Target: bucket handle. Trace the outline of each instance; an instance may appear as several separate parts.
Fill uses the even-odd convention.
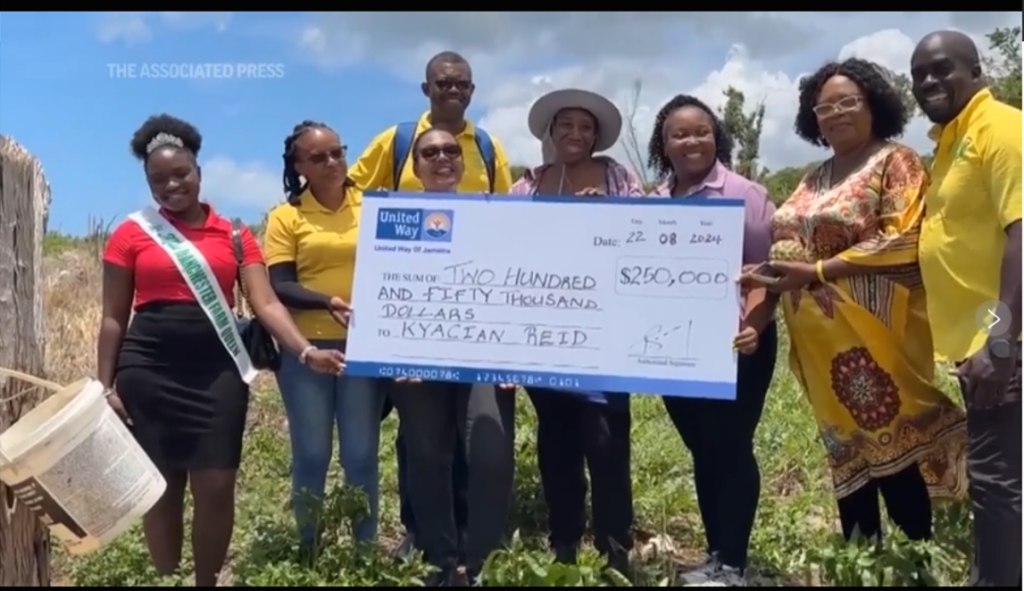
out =
[[[54,391],[58,391],[65,387],[57,383],[33,376],[29,374],[6,368],[0,367],[0,377],[6,377],[13,378],[39,386]],[[23,393],[8,399],[0,399],[0,403],[12,401],[23,396]]]
[[[0,379],[5,378],[13,378],[40,387],[45,388],[53,392],[57,392],[63,388],[60,384],[21,372],[11,369],[0,367]],[[0,499],[0,503],[3,507],[4,520],[8,524],[15,511],[18,504],[18,499],[8,491],[3,497],[11,496],[14,499],[10,503],[7,498]],[[17,395],[4,399],[0,399],[0,404],[11,402],[25,396],[35,388],[29,388],[29,389]],[[2,448],[0,448],[0,457],[5,463],[10,461],[4,453]]]
[[[0,367],[0,380],[7,378],[13,378],[34,385],[36,388],[30,388],[16,395],[6,398],[0,399],[0,404],[5,404],[19,399],[27,395],[40,387],[45,388],[55,393],[63,388],[60,384],[21,372],[11,369]],[[0,448],[0,459],[6,461],[10,460],[4,455],[2,447]]]

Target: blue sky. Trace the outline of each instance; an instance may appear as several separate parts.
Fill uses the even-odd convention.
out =
[[[587,88],[610,97],[633,122],[643,152],[659,106],[677,93],[693,94],[714,107],[722,105],[724,89],[732,86],[766,107],[760,159],[770,169],[803,164],[826,155],[793,135],[799,77],[826,61],[850,55],[870,59],[897,72],[905,72],[916,39],[936,28],[957,27],[975,36],[985,46],[983,35],[996,26],[1020,24],[1020,12],[843,13],[823,12],[638,12],[604,13],[536,12],[155,13],[7,13],[0,14],[0,133],[10,135],[41,159],[54,191],[50,228],[72,233],[83,233],[90,217],[114,222],[150,201],[142,172],[127,148],[132,132],[150,115],[166,112],[193,122],[203,133],[203,194],[224,213],[255,222],[281,196],[280,165],[283,139],[301,119],[322,120],[340,132],[355,159],[372,136],[398,121],[416,119],[427,106],[419,88],[427,58],[441,50],[457,50],[472,62],[477,89],[469,115],[504,145],[514,163],[536,164],[540,146],[525,125],[530,105],[540,94],[563,87]],[[232,75],[216,79],[142,77],[145,67],[206,66],[214,64]],[[910,125],[903,139],[916,149],[931,151],[921,118]],[[626,142],[621,141],[608,154],[635,164]],[[281,76],[251,77],[240,74],[245,67],[280,72]],[[637,98],[631,90],[638,79],[644,88]]]
[[[233,35],[203,27],[176,30],[171,34],[156,34],[144,42],[103,42],[97,37],[98,15],[85,13],[4,13],[0,22],[0,133],[12,136],[41,160],[54,191],[50,228],[72,233],[84,232],[89,217],[116,220],[148,202],[148,192],[137,162],[127,148],[133,131],[150,115],[166,111],[194,123],[204,135],[203,159],[228,155],[235,163],[260,162],[269,166],[280,162],[283,138],[302,119],[344,121],[345,140],[357,155],[371,137],[396,120],[418,117],[425,104],[416,86],[374,68],[351,66],[335,74],[325,73],[316,63],[299,59],[289,47],[257,35]],[[144,64],[207,64],[281,64],[283,78],[245,79],[237,75],[219,80],[140,78]],[[224,202],[220,209],[248,220],[258,219],[264,209],[241,196]],[[267,14],[238,14],[232,17],[232,30],[250,23],[266,22]],[[135,77],[124,75],[133,66]]]

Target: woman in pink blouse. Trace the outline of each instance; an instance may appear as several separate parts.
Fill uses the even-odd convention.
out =
[[[691,585],[706,583],[743,586],[750,537],[759,500],[760,472],[754,453],[754,436],[773,374],[776,355],[776,328],[771,306],[766,303],[764,288],[746,292],[734,347],[740,352],[736,401],[664,397],[665,408],[693,458],[695,486],[707,540],[708,559],[701,567],[684,576]],[[733,141],[711,109],[693,96],[679,95],[667,103],[658,113],[649,145],[649,166],[666,180],[651,196],[673,198],[742,198],[745,202],[744,264],[766,261],[771,242],[771,221],[775,208],[764,187],[730,171]]]
[[[627,575],[629,571],[628,554],[633,545],[632,532],[633,513],[630,468],[630,428],[629,393],[570,392],[530,387],[528,392],[538,417],[537,449],[539,469],[549,516],[550,540],[559,562],[574,563],[580,541],[586,528],[585,500],[587,487],[584,465],[590,468],[593,523],[596,549],[608,557],[608,565]],[[613,146],[621,131],[622,117],[615,105],[600,95],[581,90],[568,89],[553,92],[537,100],[528,116],[531,132],[542,142],[544,164],[527,171],[511,188],[512,195],[642,196],[639,179],[633,172],[610,157],[594,155]]]

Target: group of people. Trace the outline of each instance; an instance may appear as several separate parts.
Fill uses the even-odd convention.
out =
[[[696,198],[742,198],[745,202],[743,269],[739,279],[744,301],[733,346],[740,352],[735,401],[664,397],[665,409],[693,459],[695,484],[706,537],[707,560],[684,577],[689,584],[743,586],[761,479],[753,441],[775,368],[779,309],[790,339],[790,368],[811,403],[830,463],[843,534],[850,540],[877,540],[882,534],[880,495],[893,522],[913,541],[932,537],[932,498],[970,494],[974,511],[974,586],[1021,585],[1021,367],[1021,111],[998,102],[985,86],[978,50],[965,35],[944,30],[924,37],[912,56],[913,94],[934,124],[935,156],[930,169],[915,151],[896,142],[911,115],[880,67],[859,58],[829,63],[801,82],[795,129],[800,138],[832,152],[777,209],[762,186],[731,171],[734,142],[713,109],[692,96],[678,95],[660,109],[651,132],[648,165],[664,181],[647,195],[631,168],[603,154],[617,142],[623,119],[611,101],[585,90],[559,90],[536,100],[526,124],[542,145],[543,162],[514,181],[501,143],[464,118],[474,91],[471,67],[460,55],[445,51],[429,61],[422,89],[431,107],[418,121],[387,128],[350,167],[346,144],[325,122],[303,121],[285,138],[283,183],[287,200],[270,212],[263,244],[200,200],[200,134],[191,124],[166,115],[149,118],[131,140],[159,209],[131,217],[114,231],[106,248],[98,368],[108,398],[168,480],[167,492],[144,520],[151,557],[162,574],[179,569],[183,540],[183,498],[188,486],[194,497],[193,539],[197,585],[215,585],[232,536],[236,472],[239,466],[252,367],[237,360],[237,330],[217,324],[240,283],[259,323],[277,340],[282,356],[276,375],[289,420],[294,514],[303,549],[317,547],[316,502],[323,495],[336,429],[345,482],[364,491],[371,510],[355,527],[355,541],[369,543],[378,535],[380,422],[396,409],[400,423],[396,447],[405,540],[398,554],[417,548],[437,570],[434,586],[470,586],[505,537],[514,477],[515,386],[374,379],[344,375],[343,359],[363,191]],[[629,392],[591,394],[528,388],[538,418],[537,452],[554,558],[572,564],[586,529],[587,466],[589,473],[595,546],[614,569],[629,574],[633,522]],[[948,361],[961,382],[963,407],[936,388],[935,357]],[[976,321],[976,311],[995,302],[1008,311],[996,330]]]

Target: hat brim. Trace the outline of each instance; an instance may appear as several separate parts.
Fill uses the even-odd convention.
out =
[[[580,109],[591,113],[597,121],[597,136],[594,148],[594,152],[603,152],[613,147],[620,135],[623,121],[620,111],[611,101],[600,95],[589,91],[577,89],[562,89],[547,94],[537,99],[531,108],[528,118],[528,125],[532,134],[538,139],[543,140],[547,134],[555,116],[564,109]]]

